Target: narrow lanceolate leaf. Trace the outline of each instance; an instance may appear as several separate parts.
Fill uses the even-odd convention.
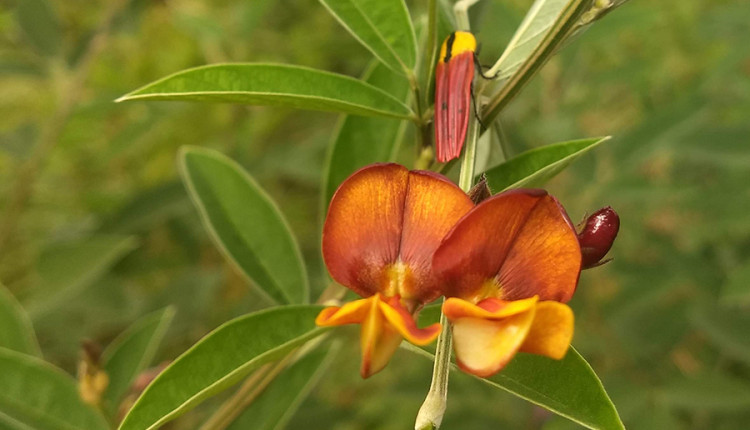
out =
[[[109,377],[109,383],[104,396],[105,405],[116,410],[122,398],[141,371],[150,366],[158,348],[175,313],[173,308],[168,308],[143,317],[119,336],[107,347],[102,356],[105,370]]]
[[[14,429],[57,430],[105,430],[109,428],[104,418],[95,410],[83,402],[80,398],[75,380],[64,372],[38,358],[6,349],[0,348],[0,420],[0,427],[5,424]]]
[[[7,288],[0,284],[0,347],[9,349],[30,355],[41,356],[40,349],[31,323],[25,311]]]
[[[152,382],[130,411],[120,426],[120,430],[136,430],[155,429],[185,412],[207,398],[238,382],[252,371],[262,365],[279,359],[308,340],[323,333],[325,329],[316,327],[314,319],[323,307],[309,305],[280,307],[261,311],[229,321],[209,334],[179,357]]]
[[[547,32],[552,26],[563,10],[568,0],[536,0],[529,10],[508,44],[505,50],[494,66],[499,72],[498,78],[503,79],[508,77],[515,73],[532,53]]]
[[[416,41],[415,34],[408,11],[403,0],[319,0],[347,30],[382,62],[394,71],[402,73],[413,70],[416,62]]]
[[[346,76],[304,67],[272,64],[219,64],[184,70],[147,85],[122,97],[116,101],[143,100],[161,100],[241,103],[255,105],[269,105],[338,112],[363,115],[408,118],[412,116],[411,109],[391,95],[362,81]]]
[[[278,375],[274,380],[264,391],[260,398],[256,400],[229,426],[227,430],[282,430],[318,381],[327,370],[332,359],[338,351],[337,343],[330,348],[319,348],[307,354]]]
[[[181,173],[189,192],[216,244],[232,262],[265,293],[279,303],[302,303],[308,301],[308,281],[300,250],[288,225],[272,200],[241,166],[216,151],[197,148],[184,148],[180,156]]]
[[[527,187],[540,187],[563,170],[570,164],[584,154],[610,138],[608,137],[601,137],[564,142],[545,146],[527,151],[501,164],[490,169],[485,172],[490,189],[495,193],[514,188]]]
[[[59,243],[54,244],[43,251],[37,266],[39,277],[38,285],[30,295],[27,308],[30,315],[34,318],[50,309],[55,308],[57,304],[73,296],[101,277],[118,261],[137,246],[136,240],[132,236],[100,235],[81,240]]]
[[[563,359],[559,361],[536,355],[520,353],[500,372],[488,378],[471,377],[493,386],[509,392],[591,429],[606,430],[625,429],[616,409],[603,387],[601,382],[590,366],[572,347]],[[407,349],[432,359],[433,355],[416,347],[410,346]]]
[[[359,168],[377,162],[393,161],[400,137],[406,123],[398,120],[372,117],[348,116],[342,118],[338,131],[330,145],[329,154],[323,187],[323,203],[324,213],[337,187],[350,175]],[[405,100],[408,96],[409,88],[408,82],[400,76],[396,75],[384,66],[376,63],[365,73],[365,79],[368,83],[396,96],[401,100]]]
[[[590,9],[591,0],[568,0],[559,5],[561,10],[557,14],[551,13],[545,16],[555,19],[550,26],[540,23],[539,28],[545,28],[543,36],[535,44],[533,48],[513,74],[506,80],[489,96],[489,100],[482,110],[481,115],[483,124],[491,124],[506,105],[533,77],[571,34],[585,12]],[[492,74],[499,72],[496,64],[488,73]],[[558,0],[538,0],[538,2],[545,2]]]

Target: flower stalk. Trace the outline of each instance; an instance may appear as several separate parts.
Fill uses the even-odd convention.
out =
[[[432,382],[428,393],[418,413],[415,424],[415,430],[436,430],[440,427],[444,413],[446,409],[452,345],[452,327],[445,315],[441,313],[440,322],[442,326],[442,330],[437,340]],[[458,184],[463,191],[467,192],[472,188],[475,168],[477,142],[479,135],[479,123],[474,117],[470,120]]]

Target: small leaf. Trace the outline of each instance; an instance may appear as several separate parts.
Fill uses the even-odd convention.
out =
[[[610,138],[608,137],[577,140],[559,143],[545,146],[527,151],[505,162],[486,171],[488,184],[494,193],[513,188],[542,186],[579,157]]]
[[[189,147],[183,149],[180,156],[181,173],[191,196],[216,244],[232,262],[265,293],[279,303],[302,303],[308,301],[308,279],[299,248],[288,225],[272,200],[249,175],[235,162],[215,151]]]
[[[281,372],[265,390],[262,395],[249,406],[227,429],[231,430],[270,430],[283,429],[288,421],[293,415],[312,389],[328,368],[338,349],[338,345],[334,344],[331,348],[319,348],[309,353]]]
[[[325,329],[316,327],[314,321],[322,306],[307,305],[278,307],[246,315],[228,322],[210,333],[178,358],[153,381],[137,401],[120,426],[120,430],[155,429],[182,414],[207,398],[231,386],[260,366],[278,359],[306,341],[323,333]]]
[[[612,430],[624,428],[615,407],[604,389],[601,382],[588,363],[571,347],[565,357],[559,361],[536,355],[520,353],[499,373],[489,378],[472,377],[490,385],[500,388],[591,429]],[[407,349],[434,360],[433,354],[409,345]],[[454,365],[453,370],[459,370]]]
[[[336,135],[330,146],[327,168],[324,178],[323,209],[327,208],[328,204],[339,185],[356,170],[369,164],[377,162],[392,161],[405,123],[398,120],[371,117],[347,116],[342,119]],[[374,64],[365,75],[365,79],[368,83],[402,99],[406,99],[409,91],[409,85],[402,77],[395,75],[383,65]]]
[[[314,110],[331,111],[362,115],[408,118],[412,116],[411,109],[391,95],[362,81],[346,76],[298,66],[267,64],[222,64],[205,66],[181,71],[145,86],[122,97],[116,101],[145,100],[162,100],[241,103],[255,105],[272,105]]]
[[[416,61],[416,38],[409,14],[403,0],[319,0],[346,29],[384,64],[392,70],[398,73],[403,73],[414,69]]]
[[[101,235],[81,240],[60,243],[56,243],[44,250],[39,260],[37,267],[40,280],[38,286],[27,301],[29,314],[34,318],[50,309],[54,308],[57,304],[80,292],[107,272],[111,266],[136,247],[137,243],[133,237]]]
[[[657,398],[662,402],[673,407],[688,409],[692,411],[707,411],[740,412],[748,410],[750,406],[750,385],[725,375],[718,374],[689,378],[680,377],[657,391]]]
[[[44,430],[105,430],[109,428],[104,418],[96,411],[83,402],[79,395],[75,380],[62,371],[38,358],[6,349],[0,348],[0,420],[0,424],[7,423],[13,428]]]
[[[558,50],[574,31],[584,13],[590,9],[591,1],[585,0],[568,0],[564,2],[557,0],[537,0],[529,13],[534,16],[543,9],[545,3],[554,2],[559,9],[558,14],[552,11],[544,16],[546,24],[548,18],[553,18],[550,25],[539,25],[538,31],[543,31],[543,36],[535,41],[533,48],[528,54],[524,54],[522,63],[518,66],[513,74],[499,85],[495,85],[498,89],[488,96],[488,100],[481,112],[483,124],[491,124],[508,103],[531,79]],[[498,68],[499,61],[487,72],[491,74],[501,72]],[[529,18],[531,23],[535,18]]]
[[[504,79],[515,73],[532,53],[562,12],[568,0],[536,0],[532,5],[495,66],[499,68],[498,78]]]
[[[109,384],[104,395],[105,404],[116,410],[121,400],[140,372],[147,368],[152,362],[158,348],[175,313],[174,309],[170,307],[143,317],[114,340],[102,354],[103,367],[109,377]]]
[[[41,353],[32,324],[24,310],[11,293],[6,287],[0,284],[0,347],[9,349],[26,354],[37,356],[41,356]]]
[[[19,24],[34,47],[43,54],[51,56],[57,54],[60,49],[60,44],[62,37],[59,20],[52,5],[48,0],[23,0],[18,2],[16,13]]]

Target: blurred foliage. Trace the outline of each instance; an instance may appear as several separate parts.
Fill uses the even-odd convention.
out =
[[[161,0],[65,1],[19,0],[0,6],[0,251],[0,279],[30,312],[45,358],[73,373],[81,339],[89,338],[105,345],[139,316],[172,304],[178,312],[157,360],[173,358],[222,321],[264,306],[264,299],[226,262],[212,244],[177,177],[176,150],[186,144],[217,148],[244,166],[275,199],[300,241],[315,298],[328,282],[319,257],[320,203],[324,158],[338,119],[336,115],[275,108],[179,103],[112,103],[114,99],[155,79],[192,66],[229,61],[268,61],[310,66],[360,77],[371,56],[318,4],[311,2]],[[607,204],[619,211],[623,225],[609,265],[584,272],[573,305],[578,320],[574,344],[600,375],[628,427],[639,429],[743,429],[750,414],[750,217],[750,152],[748,148],[750,129],[750,9],[743,0],[630,2],[587,30],[552,60],[501,116],[503,136],[513,155],[548,143],[609,134],[614,138],[584,156],[550,185],[574,219]],[[343,350],[290,423],[291,428],[321,423],[334,430],[399,428],[412,421],[430,382],[430,363],[399,351],[388,370],[366,382],[359,379],[354,347]],[[488,428],[568,429],[576,425],[458,374],[453,378],[445,428]],[[484,0],[472,11],[483,64],[493,64],[531,2],[526,0]],[[175,428],[191,428],[214,403],[210,402],[175,423]],[[88,262],[92,270],[76,273],[76,262]],[[425,2],[411,2],[413,15],[421,12]]]

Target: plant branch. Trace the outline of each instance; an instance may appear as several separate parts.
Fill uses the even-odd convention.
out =
[[[445,315],[441,314],[440,322],[443,327],[437,341],[431,386],[425,400],[420,409],[416,419],[415,430],[434,430],[439,428],[446,408],[452,344],[452,328]],[[468,192],[473,184],[476,156],[476,150],[479,133],[479,123],[476,118],[471,117],[464,150],[459,178],[459,186],[463,191]]]

